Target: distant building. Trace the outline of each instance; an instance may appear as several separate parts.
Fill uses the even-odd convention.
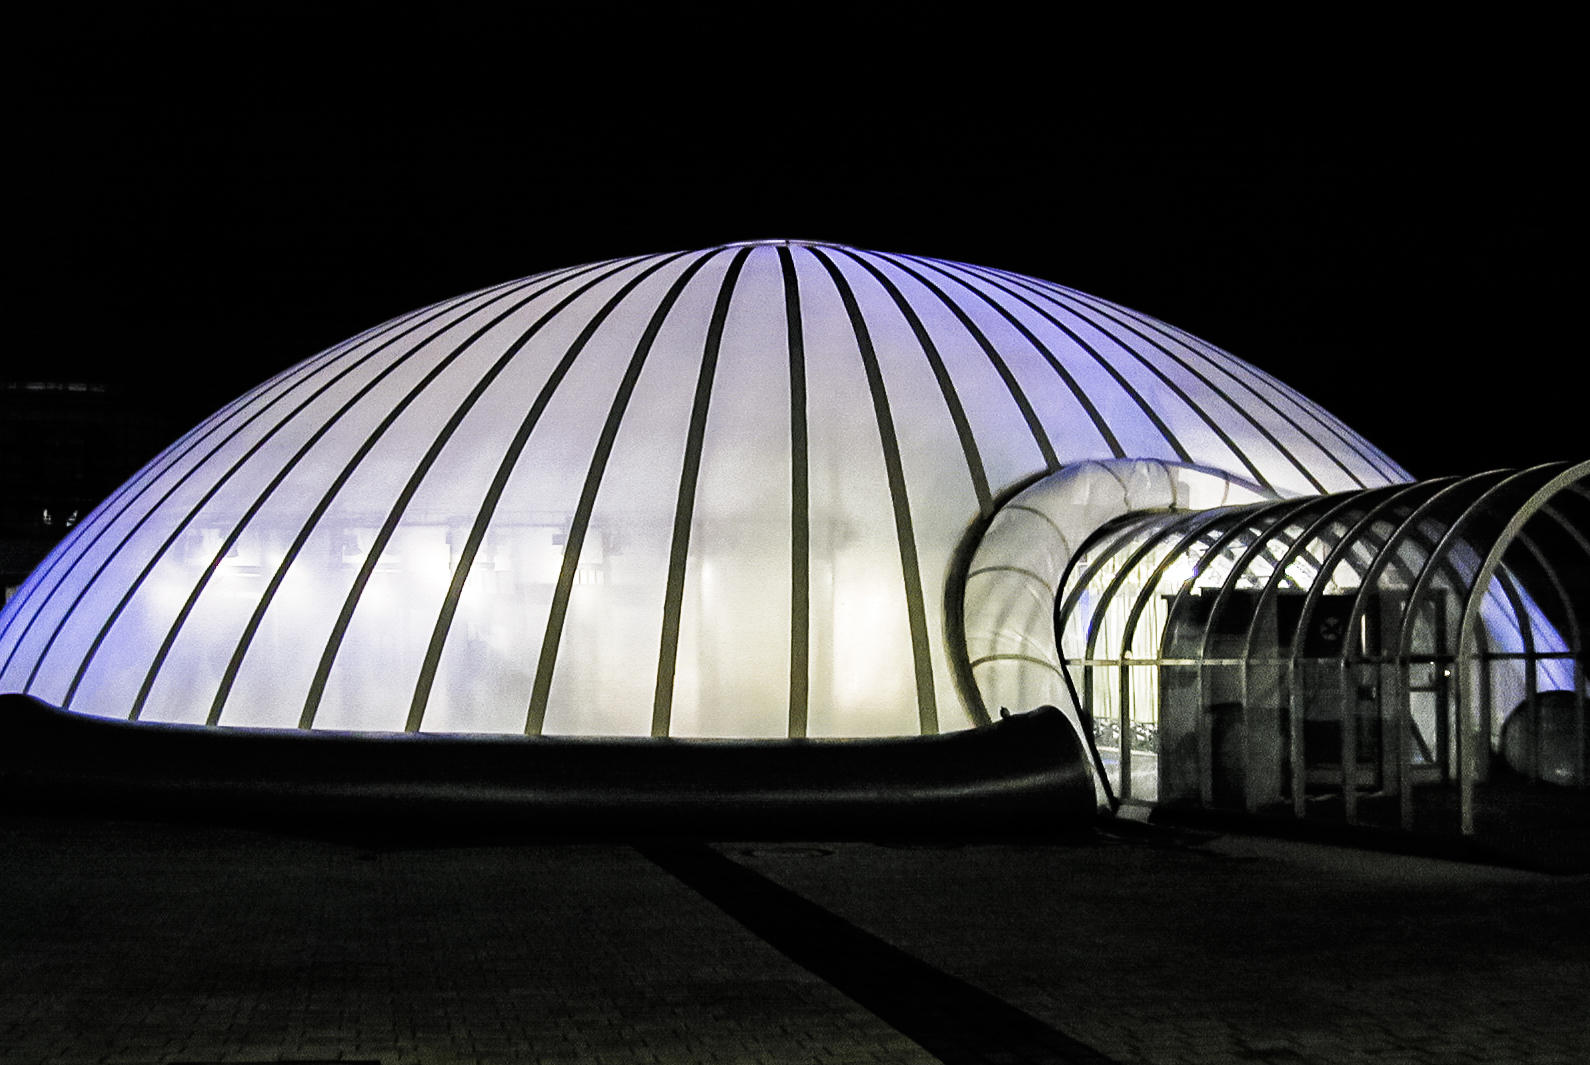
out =
[[[0,380],[0,587],[6,600],[55,544],[141,464],[168,443],[170,428],[164,421],[131,408],[105,384],[84,382]]]

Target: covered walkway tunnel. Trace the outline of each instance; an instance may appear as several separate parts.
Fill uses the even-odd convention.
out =
[[[1053,604],[1057,647],[1082,720],[1091,720],[1110,786],[1120,800],[1312,815],[1329,808],[1351,822],[1382,822],[1412,829],[1418,794],[1439,788],[1456,790],[1448,809],[1472,833],[1476,791],[1500,779],[1583,788],[1587,779],[1585,629],[1590,610],[1590,464],[1581,462],[1195,510],[1137,511],[1106,524],[1072,557]]]

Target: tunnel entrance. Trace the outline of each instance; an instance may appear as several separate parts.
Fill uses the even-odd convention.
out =
[[[1444,788],[1463,831],[1472,831],[1475,791],[1501,779],[1582,788],[1587,781],[1585,622],[1590,603],[1590,463],[1495,472],[1319,496],[1212,508],[1129,513],[1100,528],[1073,556],[1054,600],[1055,641],[1082,720],[1090,722],[1111,788],[1120,801],[1340,817],[1412,828],[1420,796]]]

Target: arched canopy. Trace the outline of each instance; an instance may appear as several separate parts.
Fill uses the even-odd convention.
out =
[[[1467,808],[1511,717],[1530,746],[1523,771],[1569,783],[1585,783],[1585,640],[1590,603],[1590,463],[1552,465],[1185,514],[1134,514],[1100,531],[1072,563],[1056,600],[1056,638],[1066,667],[1080,673],[1079,697],[1100,725],[1099,742],[1112,750],[1115,783],[1127,797],[1262,806],[1286,802],[1303,816],[1311,789],[1334,788],[1351,820],[1368,792],[1396,793],[1404,824],[1411,822],[1415,784],[1444,781],[1461,784]],[[1542,704],[1559,707],[1551,721],[1541,720]]]

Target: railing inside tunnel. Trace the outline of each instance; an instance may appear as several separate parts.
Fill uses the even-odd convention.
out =
[[[1055,639],[1084,717],[1092,720],[1111,784],[1122,800],[1284,813],[1400,827],[1473,830],[1477,798],[1520,786],[1582,788],[1587,783],[1584,621],[1590,601],[1590,465],[1560,464],[1203,511],[1128,515],[1101,529],[1073,558],[1055,600]]]

